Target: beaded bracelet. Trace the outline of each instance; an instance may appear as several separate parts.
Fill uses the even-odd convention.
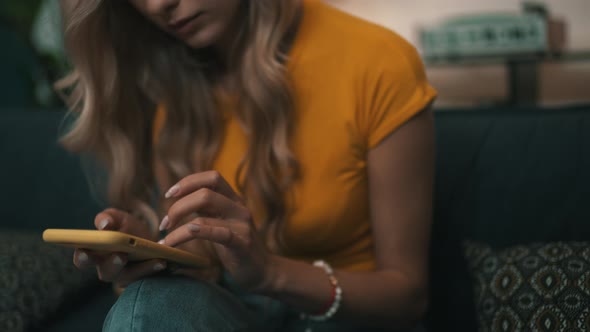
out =
[[[322,322],[328,320],[334,316],[338,310],[341,304],[342,300],[342,290],[340,286],[337,278],[335,277],[334,272],[330,265],[324,261],[318,260],[313,263],[314,266],[319,267],[323,269],[327,275],[332,286],[332,293],[331,298],[325,308],[320,311],[316,314],[308,315],[303,316],[314,321],[318,321]]]

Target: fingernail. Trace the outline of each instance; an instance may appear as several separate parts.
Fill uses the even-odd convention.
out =
[[[78,263],[84,263],[88,262],[89,258],[87,254],[84,252],[79,252],[78,256],[77,257]]]
[[[200,225],[194,224],[193,225],[192,223],[187,225],[188,229],[193,232],[197,232],[200,231]]]
[[[165,269],[165,265],[161,263],[157,263],[153,266],[153,270],[156,271],[161,271]]]
[[[162,240],[158,241],[158,243],[164,245],[165,243],[165,239],[160,239]]]
[[[110,221],[109,219],[103,219],[103,220],[99,222],[99,224],[98,228],[101,230],[103,230],[109,225]]]
[[[179,185],[175,185],[169,189],[165,194],[165,198],[170,198],[177,194],[180,190],[180,186]]]
[[[161,222],[159,229],[161,231],[162,231],[168,228],[169,223],[169,219],[168,216],[165,216]]]
[[[113,264],[120,266],[123,265],[123,261],[119,256],[115,256],[113,259]]]

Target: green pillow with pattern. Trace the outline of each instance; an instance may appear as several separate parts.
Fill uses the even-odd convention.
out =
[[[474,294],[480,332],[510,331],[590,331],[590,242],[558,242],[521,245],[496,250],[483,243],[469,241],[464,243],[464,251],[473,280]]]
[[[19,232],[1,231],[0,236],[0,331],[24,331],[33,328],[39,328],[43,321],[51,317],[58,309],[62,305],[75,296],[80,296],[80,291],[97,282],[96,274],[92,271],[79,271],[72,264],[72,249],[65,248],[44,243],[40,234]]]

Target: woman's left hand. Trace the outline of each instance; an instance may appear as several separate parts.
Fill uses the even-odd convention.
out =
[[[162,220],[161,229],[173,230],[159,243],[174,247],[194,239],[201,239],[211,241],[221,262],[226,270],[231,274],[236,283],[245,289],[252,291],[261,291],[270,284],[271,276],[273,255],[267,250],[259,235],[253,223],[250,211],[246,208],[241,199],[233,190],[222,176],[216,170],[189,175],[168,190],[165,198],[176,199],[168,211],[168,215]],[[180,225],[181,221],[192,215],[198,216],[185,224]]]

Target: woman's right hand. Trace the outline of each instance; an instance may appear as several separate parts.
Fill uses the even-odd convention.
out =
[[[166,261],[158,259],[145,261],[128,265],[127,254],[123,253],[115,253],[99,255],[85,250],[75,249],[73,263],[80,269],[96,267],[99,279],[106,282],[114,282],[117,287],[125,287],[131,283],[142,278],[159,272],[165,269],[167,265]],[[113,208],[109,208],[98,214],[95,218],[94,225],[99,230],[108,230],[117,231],[152,240],[157,240],[152,233],[148,224],[131,215],[126,212]]]

